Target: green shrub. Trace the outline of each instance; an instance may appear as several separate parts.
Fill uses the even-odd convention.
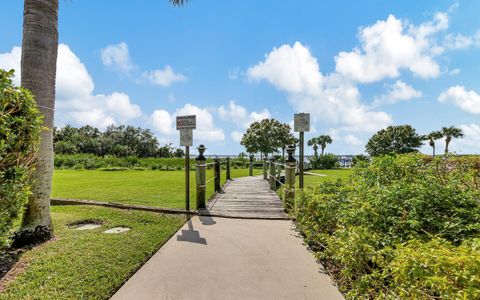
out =
[[[368,163],[370,162],[370,158],[368,156],[360,154],[361,155],[355,155],[352,159],[352,166],[355,166],[361,163]]]
[[[466,241],[457,247],[443,239],[435,238],[426,243],[415,239],[396,248],[390,254],[393,258],[383,271],[382,277],[390,278],[390,284],[382,294],[400,298],[420,299],[424,298],[439,299],[480,299],[480,238]]]
[[[300,230],[304,235],[306,241],[324,262],[348,298],[434,298],[438,297],[467,298],[480,292],[478,269],[480,250],[477,239],[476,246],[467,241],[480,237],[480,157],[456,157],[432,159],[418,154],[374,158],[371,164],[359,164],[355,169],[350,183],[336,182],[323,182],[319,186],[301,191],[297,199],[296,219]],[[455,288],[448,287],[453,279]],[[459,262],[459,267],[448,267]],[[436,258],[440,263],[434,264]]]
[[[318,158],[311,157],[310,160],[313,169],[332,169],[338,166],[339,165],[339,161],[336,155],[335,155],[331,153],[326,153],[326,154],[316,157]]]
[[[22,88],[14,86],[12,81],[13,71],[7,72],[0,69],[0,189],[0,245],[4,244],[14,221],[19,215],[30,194],[30,177],[35,160],[35,153],[37,149],[40,135],[42,122],[32,94],[28,91]]]

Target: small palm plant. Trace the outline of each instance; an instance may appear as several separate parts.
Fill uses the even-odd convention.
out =
[[[459,128],[454,126],[449,126],[451,127],[442,127],[441,132],[442,136],[445,137],[445,154],[448,154],[448,148],[450,143],[453,138],[463,138],[464,136],[463,130]]]

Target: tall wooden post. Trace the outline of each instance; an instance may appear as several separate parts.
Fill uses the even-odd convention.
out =
[[[230,157],[227,156],[226,161],[226,180],[231,180],[230,167]]]
[[[249,161],[249,176],[253,176],[253,164],[254,158],[253,154],[250,154]]]
[[[263,179],[266,180],[268,179],[267,166],[267,159],[265,156],[263,159]]]
[[[216,192],[220,192],[221,190],[221,186],[220,181],[221,183],[220,172],[220,162],[217,156],[214,160],[214,177],[215,175],[214,182],[214,189]]]
[[[190,161],[189,146],[185,146],[185,173],[186,193],[185,197],[186,201],[186,210],[187,212],[190,211],[190,165]]]
[[[299,133],[300,140],[299,138],[299,142],[300,148],[299,161],[299,188],[303,189],[304,185],[304,133],[303,131]]]
[[[196,207],[197,209],[206,207],[205,203],[206,201],[206,159],[203,154],[206,149],[204,145],[200,145],[197,149],[198,149],[199,153],[198,157],[196,157]]]
[[[289,145],[287,148],[288,157],[285,163],[285,181],[284,198],[285,208],[289,211],[296,208],[295,193],[295,176],[296,160],[294,156],[295,150],[295,145]]]
[[[270,189],[275,190],[276,190],[275,172],[275,169],[274,158],[271,158],[270,161],[269,178]]]

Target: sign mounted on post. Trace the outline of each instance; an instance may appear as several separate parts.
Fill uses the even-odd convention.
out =
[[[186,129],[196,129],[196,115],[189,115],[185,116],[177,116],[176,119],[176,128],[177,130]]]
[[[188,213],[190,210],[190,178],[189,174],[190,170],[190,156],[189,147],[193,145],[193,129],[196,129],[196,115],[189,115],[185,116],[176,116],[176,129],[180,131],[180,146],[185,146],[185,208]]]
[[[180,129],[180,146],[192,146],[193,144],[193,130],[191,129]]]
[[[309,132],[310,130],[310,114],[308,113],[296,113],[298,114],[294,114],[294,132]]]
[[[304,132],[310,132],[310,113],[298,113],[294,115],[294,131],[299,133],[299,144],[300,148],[299,157],[299,187],[303,190],[304,184]]]

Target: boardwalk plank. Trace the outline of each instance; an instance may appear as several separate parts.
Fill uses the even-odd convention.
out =
[[[272,219],[288,219],[287,215],[284,211],[282,201],[274,191],[270,190],[268,182],[261,177],[244,177],[235,179],[229,183],[221,194],[209,204],[209,209],[201,210],[200,214],[230,217],[247,218]]]

